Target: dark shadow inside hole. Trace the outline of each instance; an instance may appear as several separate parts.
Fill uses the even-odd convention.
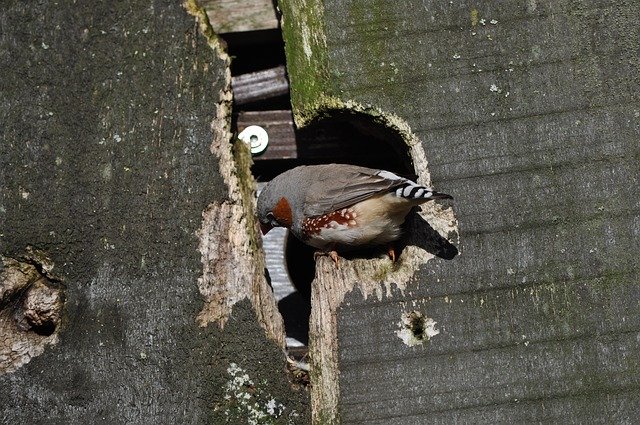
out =
[[[293,285],[302,298],[305,302],[310,302],[311,292],[311,283],[315,275],[315,263],[313,257],[315,249],[305,244],[288,232],[285,247],[285,255],[287,270]]]
[[[287,337],[296,339],[304,345],[308,345],[309,339],[309,321],[311,310],[311,305],[310,298],[307,298],[299,292],[293,292],[278,302],[278,308],[283,318],[285,328]]]
[[[370,115],[348,110],[335,110],[325,112],[322,117],[303,128],[295,130],[296,146],[296,159],[270,160],[262,160],[256,156],[252,170],[258,181],[267,181],[287,170],[296,166],[329,163],[344,163],[384,169],[412,179],[416,177],[414,172],[413,163],[406,144],[400,135],[380,121],[374,120]]]
[[[32,326],[31,330],[32,330],[37,334],[41,336],[49,336],[51,335],[55,332],[56,328],[56,324],[51,321],[47,321],[37,326]]]
[[[276,29],[261,30],[221,34],[220,36],[226,45],[227,52],[231,58],[231,75],[236,76],[257,72],[283,65],[285,61],[284,44],[281,31]],[[236,113],[240,110],[247,111],[286,110],[291,109],[289,95],[283,95],[242,105],[240,109],[234,108]]]
[[[285,63],[284,43],[280,29],[267,29],[261,30],[226,33],[219,35],[225,43],[227,52],[231,58],[231,72],[233,76],[259,71],[270,68],[276,67]],[[287,102],[287,108],[289,108],[289,102]]]

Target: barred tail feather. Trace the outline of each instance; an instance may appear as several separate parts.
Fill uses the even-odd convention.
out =
[[[412,182],[408,182],[403,185],[395,189],[395,196],[403,198],[410,200],[421,201],[425,201],[437,199],[454,199],[450,195],[443,193],[438,192],[430,188],[423,186],[418,185]]]

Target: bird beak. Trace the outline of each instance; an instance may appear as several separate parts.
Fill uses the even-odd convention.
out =
[[[265,224],[260,222],[260,230],[261,228],[262,235],[266,235],[273,227],[268,224]]]

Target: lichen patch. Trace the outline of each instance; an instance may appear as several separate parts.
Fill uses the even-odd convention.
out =
[[[261,388],[248,374],[243,368],[232,362],[227,369],[229,378],[224,387],[223,401],[214,406],[215,411],[223,410],[228,423],[235,422],[245,417],[248,424],[252,425],[278,423],[296,424],[300,416],[295,410],[287,411],[286,406]]]
[[[435,327],[437,323],[434,319],[427,317],[422,313],[414,310],[403,314],[398,324],[400,328],[395,334],[409,347],[420,345],[429,340],[441,332]]]

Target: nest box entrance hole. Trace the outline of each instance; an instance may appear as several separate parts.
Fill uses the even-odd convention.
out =
[[[344,163],[388,170],[409,178],[415,178],[409,149],[400,134],[373,120],[367,115],[344,110],[336,110],[326,114],[323,118],[300,130],[294,128],[292,122],[288,123],[293,139],[289,141],[283,138],[278,138],[279,132],[274,132],[264,157],[254,156],[253,174],[258,182],[258,190],[262,189],[271,179],[283,172],[296,166],[326,163]],[[315,274],[314,248],[307,246],[283,228],[276,228],[262,238],[270,278],[285,325],[290,350],[294,347],[308,344],[311,284]],[[279,144],[287,145],[287,157],[265,156],[269,149],[277,150]],[[271,126],[268,121],[256,120],[250,125],[259,125],[268,131]]]

